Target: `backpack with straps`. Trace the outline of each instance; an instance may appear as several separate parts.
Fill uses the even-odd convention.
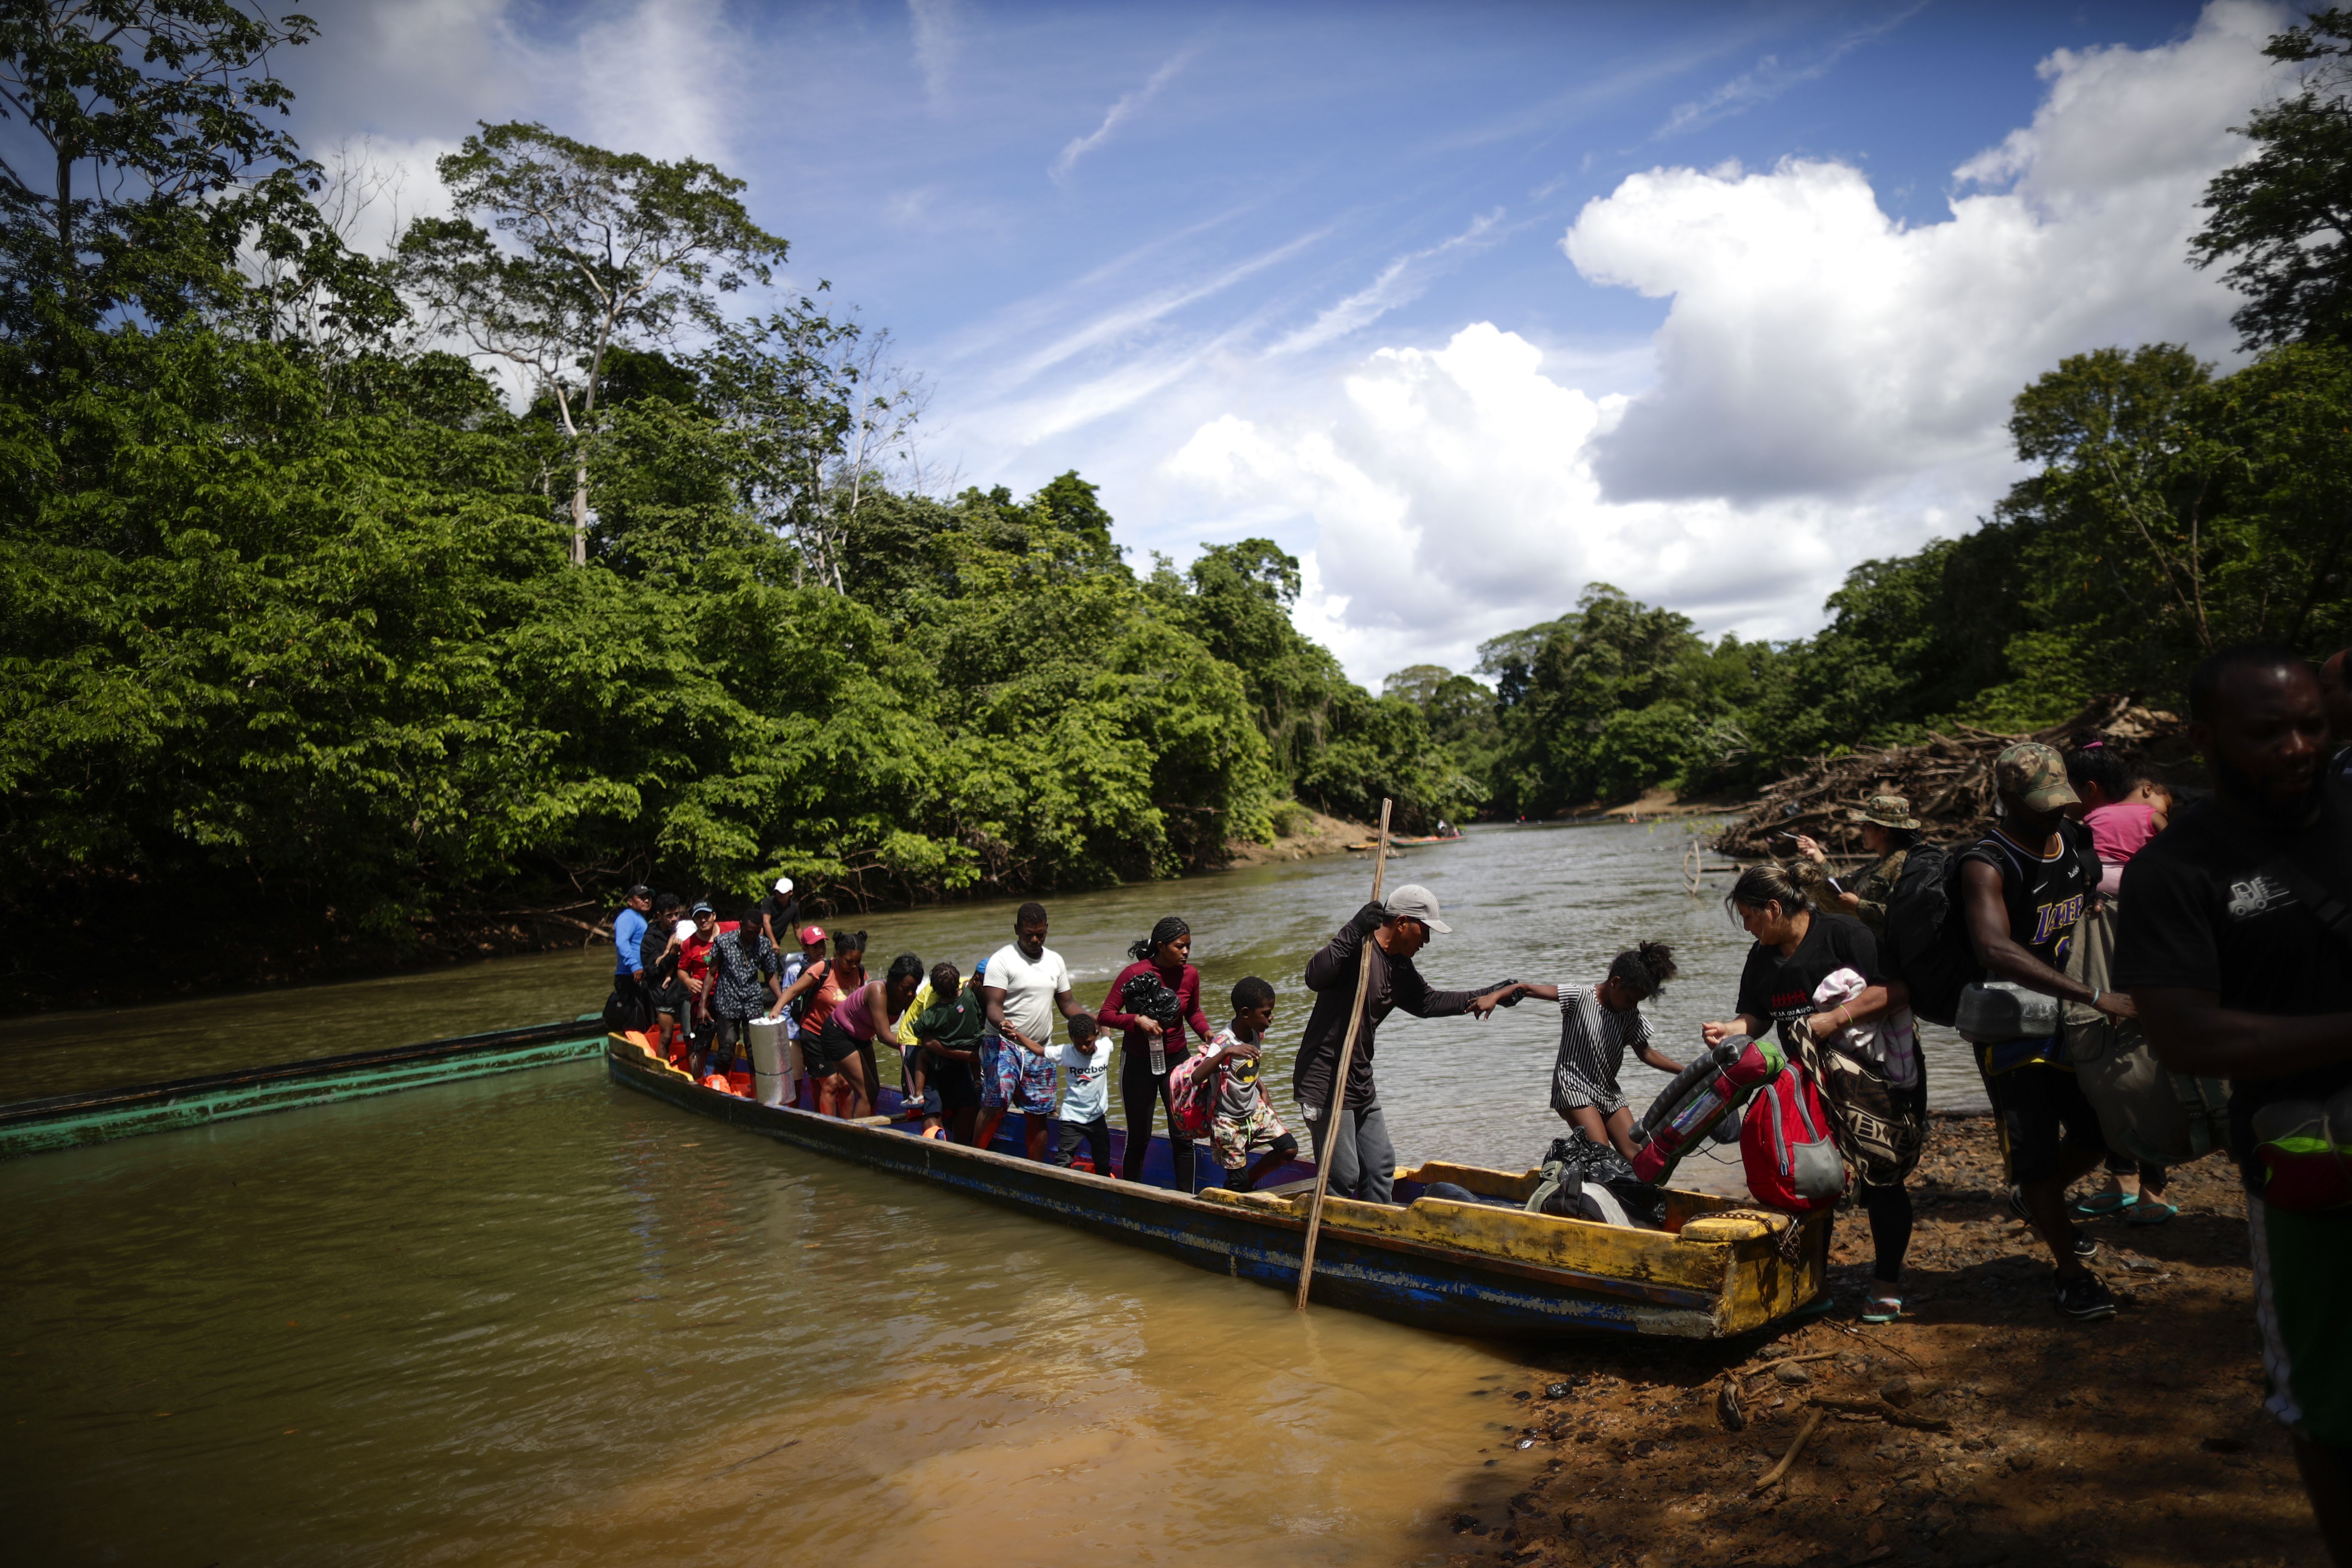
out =
[[[1216,1102],[1222,1070],[1204,1068],[1213,1052],[1196,1051],[1173,1066],[1166,1078],[1171,1138],[1197,1139],[1208,1134]]]
[[[1801,1215],[1833,1207],[1846,1188],[1845,1168],[1832,1131],[1830,1117],[1809,1071],[1793,1060],[1788,1068],[1764,1085],[1750,1102],[1742,1124],[1740,1142],[1748,1185],[1754,1199],[1768,1207]]]
[[[1903,980],[1909,988],[1911,1011],[1917,1016],[1949,1026],[1956,1016],[1961,991],[1983,975],[1967,935],[1959,883],[1960,858],[1947,847],[1924,842],[1913,846],[1887,901],[1880,956],[1890,975]]]
[[[1885,1186],[1900,1184],[1916,1165],[1924,1148],[1926,1128],[1919,1111],[1925,1094],[1898,1092],[1874,1062],[1832,1043],[1811,1041],[1800,1023],[1790,1031],[1798,1037],[1796,1054],[1819,1087],[1831,1118],[1837,1144],[1864,1186]]]
[[[789,1015],[796,1026],[804,1022],[807,1011],[823,987],[825,979],[829,977],[833,961],[830,957],[821,960],[803,972],[801,978],[806,978],[813,973],[818,976],[808,988],[793,998],[789,1005]]]

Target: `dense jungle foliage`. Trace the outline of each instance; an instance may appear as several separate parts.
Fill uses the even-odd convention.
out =
[[[629,880],[742,897],[789,873],[824,908],[1165,877],[1211,861],[1300,802],[1359,816],[1389,793],[1414,824],[1475,800],[1413,703],[1367,694],[1290,624],[1298,563],[1261,541],[1211,550],[1183,572],[1130,570],[1091,485],[1068,473],[1024,500],[998,489],[938,500],[888,487],[883,463],[911,414],[868,334],[813,295],[761,318],[730,308],[786,257],[719,169],[605,152],[526,124],[486,127],[440,166],[457,216],[411,226],[390,256],[357,255],[337,233],[337,189],[275,125],[287,98],[266,62],[310,31],[211,0],[173,0],[105,40],[76,7],[13,7],[0,31],[0,110],[55,156],[0,170],[0,894],[23,929],[135,930],[155,964],[187,978],[240,978],[395,952],[442,930],[596,921]],[[14,944],[19,995],[67,989],[50,960]],[[484,364],[535,395],[517,414]]]
[[[2298,89],[2249,116],[2253,155],[2212,181],[2192,256],[2249,297],[2235,321],[2255,359],[2226,376],[2172,343],[2105,349],[2068,358],[2018,395],[2009,427],[2018,457],[2033,468],[1974,531],[1900,558],[1864,562],[1829,599],[1830,624],[1814,637],[1786,644],[1706,642],[1688,618],[1596,583],[1569,614],[1484,644],[1477,679],[1426,665],[1391,677],[1387,690],[1413,700],[1461,767],[1487,789],[1490,812],[1534,815],[1632,798],[1654,785],[1728,793],[1754,787],[1811,754],[1920,738],[1928,729],[1964,722],[2012,731],[2063,721],[2094,694],[2121,692],[2174,707],[2187,669],[2207,652],[2238,641],[2272,639],[2322,658],[2352,637],[2352,9],[2335,8],[2272,39],[2267,53],[2304,68]]]
[[[2302,92],[2252,117],[2256,155],[2215,182],[2197,256],[2247,294],[2248,366],[2222,377],[2171,344],[2070,358],[2018,397],[2011,433],[2033,472],[1975,533],[1854,569],[1818,637],[1788,645],[1704,640],[1689,619],[1598,584],[1566,615],[1487,644],[1475,675],[1416,666],[1368,694],[1291,623],[1299,564],[1261,540],[1133,570],[1092,487],[1073,472],[1021,499],[1001,489],[929,495],[898,458],[917,408],[870,333],[818,289],[758,314],[743,307],[788,256],[720,169],[602,150],[525,123],[484,127],[440,166],[455,208],[374,256],[350,247],[352,184],[326,178],[279,127],[289,99],[268,61],[313,31],[221,0],[124,0],[105,6],[17,5],[0,23],[0,900],[22,929],[71,933],[9,948],[17,999],[86,993],[107,931],[138,931],[145,969],[169,983],[257,978],[464,944],[488,926],[585,931],[631,879],[741,897],[782,873],[833,907],[1095,885],[1202,867],[1303,805],[1360,817],[1392,795],[1408,829],[1477,813],[1550,813],[1654,787],[1742,788],[1804,755],[1962,719],[2006,725],[2054,717],[2099,689],[2166,696],[2201,650],[2253,635],[2322,651],[2352,637],[2344,555],[2352,508],[2352,270],[2338,208],[2352,174],[2344,58],[2352,14],[2326,11],[2271,45],[2309,70]]]

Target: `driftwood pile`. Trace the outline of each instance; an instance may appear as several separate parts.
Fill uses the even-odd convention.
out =
[[[2122,697],[2103,697],[2065,723],[2029,734],[2004,734],[1961,725],[1952,735],[1934,734],[1923,744],[1814,758],[1797,773],[1769,787],[1754,807],[1714,839],[1714,848],[1740,858],[1789,858],[1794,847],[1784,835],[1805,834],[1833,854],[1860,856],[1864,849],[1858,830],[1844,815],[1879,793],[1904,795],[1930,839],[1946,841],[1976,836],[1994,822],[1993,763],[2002,750],[2021,740],[2035,740],[2066,750],[2096,734],[2116,752],[2127,773],[2145,773],[2177,783],[2193,778],[2184,723],[2174,715],[2141,707]]]

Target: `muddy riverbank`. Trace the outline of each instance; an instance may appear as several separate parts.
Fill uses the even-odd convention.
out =
[[[1861,1215],[1841,1213],[1833,1256],[1840,1305],[1826,1319],[1759,1344],[1697,1352],[1600,1347],[1535,1357],[1493,1385],[1489,1440],[1472,1456],[1478,1470],[1449,1522],[1451,1563],[1795,1568],[1989,1568],[1997,1563],[2148,1568],[2174,1564],[2326,1564],[2284,1432],[2264,1412],[2242,1207],[2232,1170],[2218,1156],[2175,1173],[2169,1195],[2182,1212],[2163,1226],[2090,1221],[2103,1251],[2093,1263],[2122,1301],[2115,1319],[2084,1325],[2061,1318],[2051,1305],[2049,1260],[2001,1203],[2000,1158],[1990,1121],[1941,1119],[1914,1185],[1919,1214],[1903,1321],[1879,1328],[1854,1321],[1871,1257]],[[1780,1483],[1756,1490],[1817,1407],[1825,1416]],[[1745,1427],[1728,1430],[1717,1405],[1727,1380],[1739,1387]],[[1818,1358],[1762,1371],[1787,1357]]]

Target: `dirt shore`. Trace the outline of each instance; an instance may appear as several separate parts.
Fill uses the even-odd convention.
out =
[[[2173,1173],[2169,1195],[2181,1213],[2161,1226],[2086,1221],[2103,1250],[2092,1263],[2119,1296],[2116,1317],[2084,1325],[2056,1314],[2046,1253],[2002,1205],[1999,1155],[1989,1121],[1939,1121],[1913,1187],[1918,1213],[1902,1321],[1878,1328],[1854,1321],[1870,1260],[1866,1222],[1857,1211],[1839,1215],[1832,1260],[1837,1306],[1826,1318],[1761,1342],[1696,1348],[1613,1345],[1547,1352],[1481,1391],[1495,1401],[1494,1441],[1425,1562],[1638,1568],[1824,1568],[1882,1563],[1906,1568],[2326,1564],[2283,1429],[2264,1412],[2242,1206],[2233,1170],[2218,1155]],[[1780,1482],[1756,1489],[1818,1408],[1823,1416]],[[1730,1430],[1718,1406],[1727,1382],[1741,1389],[1742,1426]],[[1861,1405],[1924,1426],[1828,1406],[1829,1400]]]
[[[1376,830],[1302,807],[1293,807],[1284,815],[1279,826],[1283,830],[1272,844],[1245,839],[1232,839],[1227,842],[1224,868],[1236,868],[1345,852],[1349,845],[1372,837]]]

